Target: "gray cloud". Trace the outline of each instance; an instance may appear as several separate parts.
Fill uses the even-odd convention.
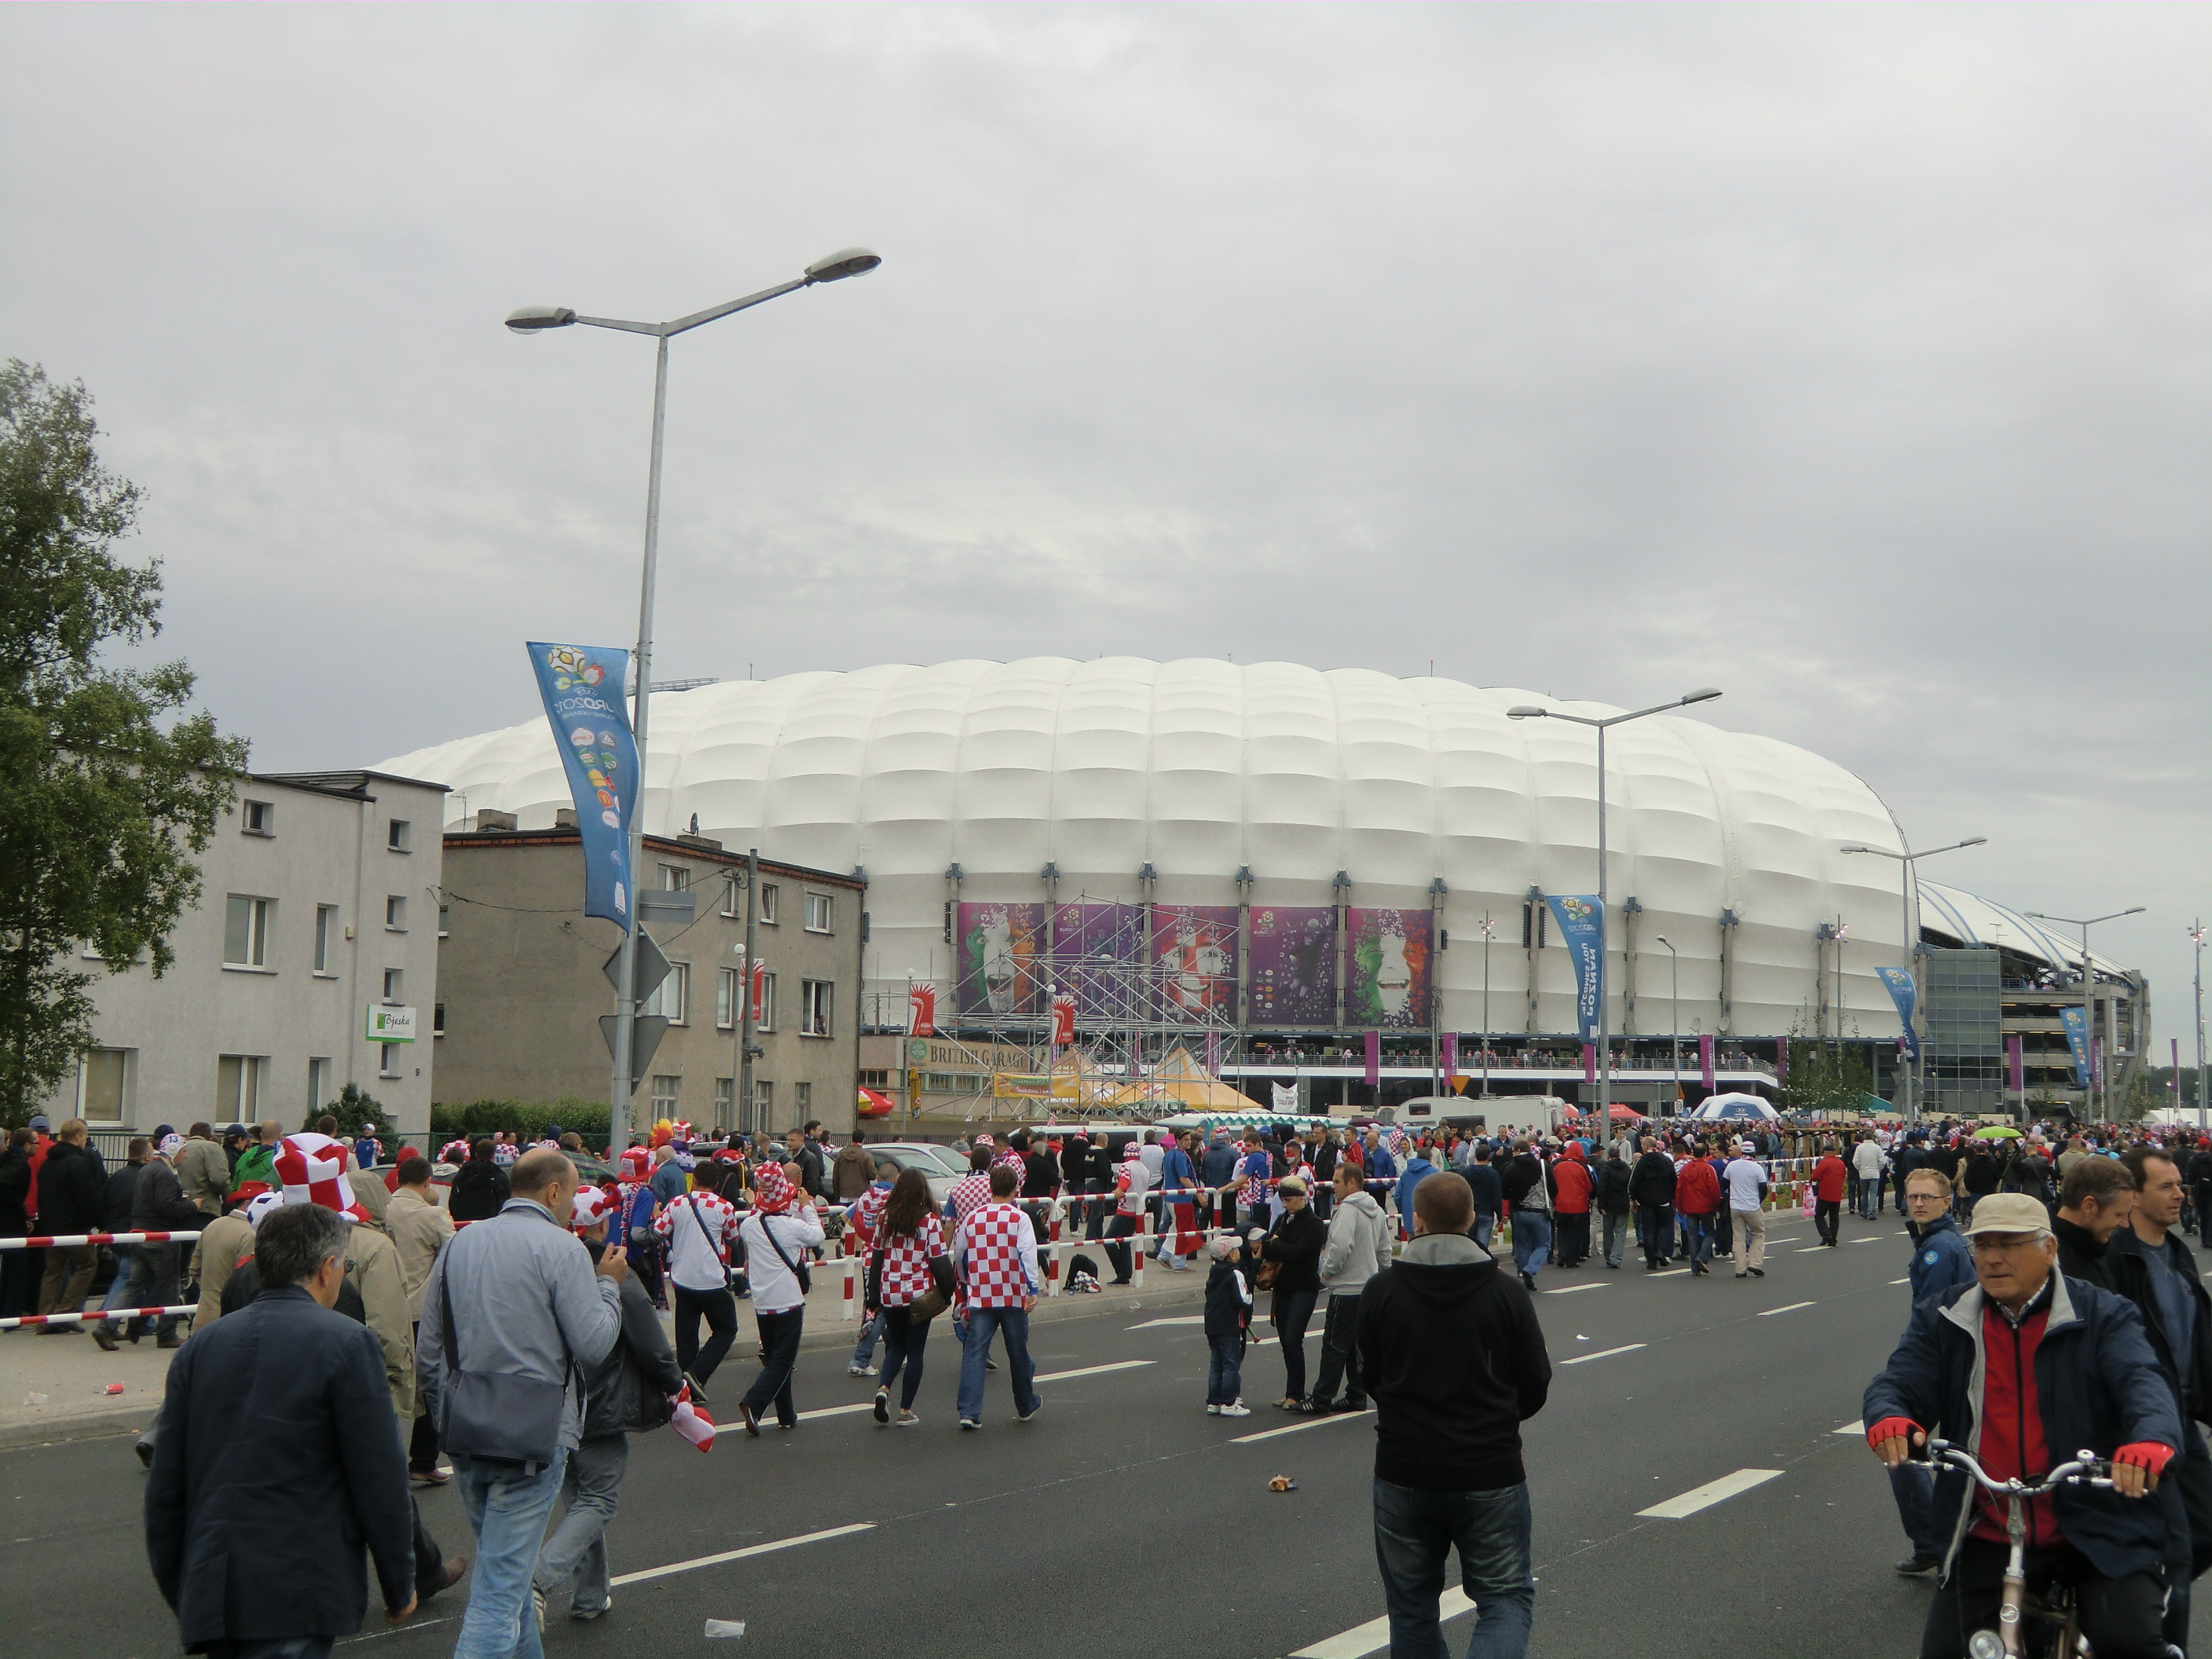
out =
[[[652,364],[643,341],[586,331],[523,342],[496,325],[526,301],[656,318],[734,296],[853,240],[886,254],[882,272],[714,325],[674,348],[659,659],[665,673],[737,675],[971,655],[1223,654],[1442,674],[1627,702],[1721,683],[1720,720],[1831,754],[1880,787],[1916,837],[1992,836],[1942,874],[2029,908],[2153,907],[2105,942],[2154,975],[2161,1032],[2185,1031],[2184,921],[2203,900],[2209,683],[2204,658],[2211,21],[2201,9],[11,9],[0,16],[0,200],[14,256],[0,282],[0,346],[94,388],[117,464],[150,489],[143,547],[168,562],[170,646],[201,669],[207,701],[274,767],[354,763],[528,715],[521,639],[630,635]]]

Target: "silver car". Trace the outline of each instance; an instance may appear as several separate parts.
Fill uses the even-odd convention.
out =
[[[887,1167],[896,1171],[912,1167],[920,1170],[928,1183],[933,1206],[940,1209],[948,1200],[952,1187],[969,1172],[965,1164],[949,1148],[927,1142],[868,1142],[865,1145],[880,1171]]]

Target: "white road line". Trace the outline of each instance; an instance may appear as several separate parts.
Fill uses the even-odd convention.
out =
[[[1337,1421],[1352,1419],[1373,1414],[1370,1409],[1357,1413],[1334,1413],[1283,1428],[1262,1431],[1233,1437],[1230,1443],[1247,1443],[1271,1439],[1275,1437],[1317,1427]]]
[[[1887,1282],[1891,1285],[1905,1285],[1910,1283],[1910,1276],[1893,1279]]]
[[[627,1585],[872,1529],[876,1523],[861,1522],[830,1528],[661,1566],[617,1576],[609,1580],[610,1585]]]
[[[1647,1275],[1648,1279],[1656,1279],[1690,1273],[1691,1269],[1686,1267],[1651,1273]]]
[[[1387,1615],[1295,1651],[1290,1659],[1364,1659],[1368,1655],[1383,1652],[1389,1645],[1389,1626]],[[1438,1606],[1439,1619],[1448,1620],[1474,1610],[1474,1603],[1468,1598],[1462,1589],[1455,1585],[1443,1591]]]
[[[1548,1295],[1569,1294],[1606,1287],[1604,1281],[1594,1281],[1543,1291]]]
[[[1794,1253],[1810,1253],[1827,1248],[1824,1243],[1809,1247],[1802,1247]]]
[[[1745,1468],[1638,1512],[1639,1518],[1684,1519],[1780,1475],[1781,1469]]]
[[[1036,1384],[1128,1370],[1152,1364],[1157,1362],[1147,1360],[1132,1360],[1097,1366],[1036,1375],[1033,1379]],[[802,1422],[858,1414],[872,1411],[873,1403],[870,1401],[801,1411],[797,1418]],[[721,1425],[724,1431],[742,1431],[742,1423]]]
[[[1865,1426],[1860,1422],[1850,1422],[1840,1425],[1831,1432],[1836,1435],[1842,1436],[1864,1437]]]
[[[1124,1328],[1133,1331],[1160,1327],[1171,1327],[1200,1325],[1204,1322],[1204,1315],[1189,1316],[1163,1317],[1146,1322]]]
[[[1758,1316],[1770,1316],[1817,1304],[1814,1301],[1804,1301],[1761,1311]]]
[[[1033,1381],[1039,1383],[1060,1381],[1120,1371],[1150,1365],[1157,1362],[1147,1360],[1132,1360],[1036,1375]]]
[[[860,1403],[802,1411],[797,1413],[799,1422],[803,1422],[860,1413],[870,1411],[873,1406],[872,1401]],[[742,1433],[742,1419],[732,1425],[718,1425],[718,1431],[726,1432],[732,1429]]]
[[[1580,1356],[1561,1362],[1568,1365],[1578,1364],[1642,1349],[1649,1345],[1642,1343],[1634,1343]]]
[[[1880,1242],[1878,1238],[1869,1237],[1862,1237],[1849,1242],[1854,1244],[1863,1243],[1875,1243]]]

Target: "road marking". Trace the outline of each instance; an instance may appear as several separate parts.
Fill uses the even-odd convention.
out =
[[[1542,1292],[1548,1295],[1569,1294],[1606,1287],[1604,1281],[1595,1281],[1588,1283],[1572,1285]]]
[[[1115,1372],[1150,1365],[1157,1362],[1147,1360],[1132,1360],[1036,1375],[1032,1381],[1041,1383]]]
[[[1638,1512],[1639,1518],[1684,1519],[1780,1475],[1781,1469],[1745,1468]]]
[[[858,1413],[872,1410],[872,1401],[860,1403],[830,1407],[809,1409],[797,1413],[798,1420],[803,1422]],[[718,1425],[722,1432],[733,1428],[742,1432],[742,1419],[733,1425]]]
[[[1888,1282],[1891,1286],[1910,1283],[1910,1276],[1893,1279]]]
[[[1649,1345],[1642,1343],[1635,1343],[1576,1357],[1561,1363],[1567,1365],[1577,1364],[1642,1349]]]
[[[1650,1273],[1647,1275],[1650,1279],[1656,1279],[1690,1273],[1691,1269],[1687,1267]]]
[[[1865,1426],[1860,1422],[1850,1422],[1840,1425],[1831,1432],[1836,1435],[1844,1436],[1864,1437]]]
[[[1365,1659],[1366,1656],[1384,1651],[1389,1645],[1389,1626],[1387,1615],[1293,1652],[1290,1659]],[[1455,1585],[1444,1590],[1438,1601],[1438,1619],[1448,1620],[1474,1610],[1475,1604]]]
[[[1812,1301],[1804,1301],[1761,1311],[1758,1316],[1770,1316],[1817,1304]]]
[[[1808,1247],[1802,1247],[1794,1253],[1811,1253],[1828,1247],[1824,1243]]]
[[[627,1585],[872,1529],[876,1523],[862,1522],[617,1576],[608,1580],[610,1585]]]
[[[1125,1328],[1130,1331],[1133,1331],[1160,1327],[1171,1327],[1200,1325],[1204,1322],[1204,1315],[1189,1316],[1163,1317],[1142,1322]]]
[[[1850,1241],[1852,1244],[1865,1243],[1875,1243],[1880,1242],[1878,1238],[1869,1237],[1863,1237]]]
[[[1358,1413],[1334,1413],[1283,1428],[1262,1431],[1233,1437],[1230,1443],[1246,1443],[1265,1440],[1324,1425],[1328,1423],[1372,1415],[1372,1407]]]

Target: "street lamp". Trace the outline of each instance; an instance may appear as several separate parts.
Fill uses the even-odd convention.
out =
[[[1553,718],[1593,728],[1596,732],[1596,761],[1598,816],[1598,905],[1599,939],[1597,986],[1599,1082],[1601,1123],[1609,1123],[1610,1101],[1609,1027],[1606,984],[1606,942],[1610,920],[1607,903],[1606,732],[1612,726],[1674,708],[1717,699],[1723,694],[1717,687],[1696,690],[1670,702],[1601,719],[1571,714],[1534,705],[1516,705],[1506,711],[1509,719]]]
[[[2200,920],[2193,923],[2188,935],[2195,946],[2195,978],[2194,981],[2196,1029],[2196,1092],[2198,1109],[2200,1137],[2207,1132],[2205,1061],[2205,1030],[2203,990],[2203,953],[2207,934],[2203,925]]]
[[[1900,863],[1900,894],[1903,948],[1905,953],[1905,972],[1911,975],[1917,958],[1917,933],[1913,923],[1913,899],[1917,892],[1917,860],[1950,851],[1986,844],[1988,838],[1978,836],[1942,847],[1913,852],[1907,848],[1897,851],[1865,845],[1845,846],[1838,850],[1844,854],[1871,854],[1890,858]],[[1904,1063],[1904,1111],[1908,1124],[1918,1122],[1914,1078],[1918,1061],[1912,1060]],[[1841,994],[1841,955],[1838,951],[1838,1000]],[[1917,1048],[1917,1040],[1905,1045]],[[1914,1035],[1908,1028],[1906,1036],[1911,1039]]]
[[[2059,917],[2045,913],[2032,912],[2023,913],[2030,918],[2078,927],[2081,931],[2081,967],[2083,978],[2085,1061],[2085,1105],[2094,1118],[2098,1061],[2094,968],[2088,945],[2088,927],[2102,922],[2143,912],[2146,907],[2138,906],[2087,920]],[[2109,1116],[2111,1106],[2108,1083],[2106,1092],[2106,1109]]]
[[[629,862],[633,886],[641,866],[651,655],[654,609],[669,340],[674,336],[799,289],[861,274],[881,264],[880,257],[865,248],[843,249],[807,265],[801,276],[752,295],[672,320],[656,324],[583,315],[564,307],[536,306],[520,308],[505,319],[507,328],[520,335],[532,335],[578,324],[654,337],[657,342],[655,387],[652,418],[647,503],[643,549],[633,726],[639,765],[637,812],[629,828]],[[611,1145],[617,1152],[627,1144],[632,1082],[632,1040],[635,1011],[636,922],[635,908],[621,945],[611,1096]],[[741,1112],[750,1103],[735,1103]]]
[[[1670,1049],[1674,1085],[1676,1090],[1675,1115],[1679,1115],[1681,1098],[1679,1042],[1680,1014],[1679,991],[1679,953],[1665,935],[1656,935],[1656,942],[1669,951],[1672,988],[1673,1012],[1670,1022]]]
[[[1484,1099],[1489,1098],[1490,1081],[1490,955],[1494,927],[1491,915],[1486,911],[1480,927],[1484,942],[1484,975],[1482,1012],[1483,1034],[1483,1062],[1481,1095]]]

